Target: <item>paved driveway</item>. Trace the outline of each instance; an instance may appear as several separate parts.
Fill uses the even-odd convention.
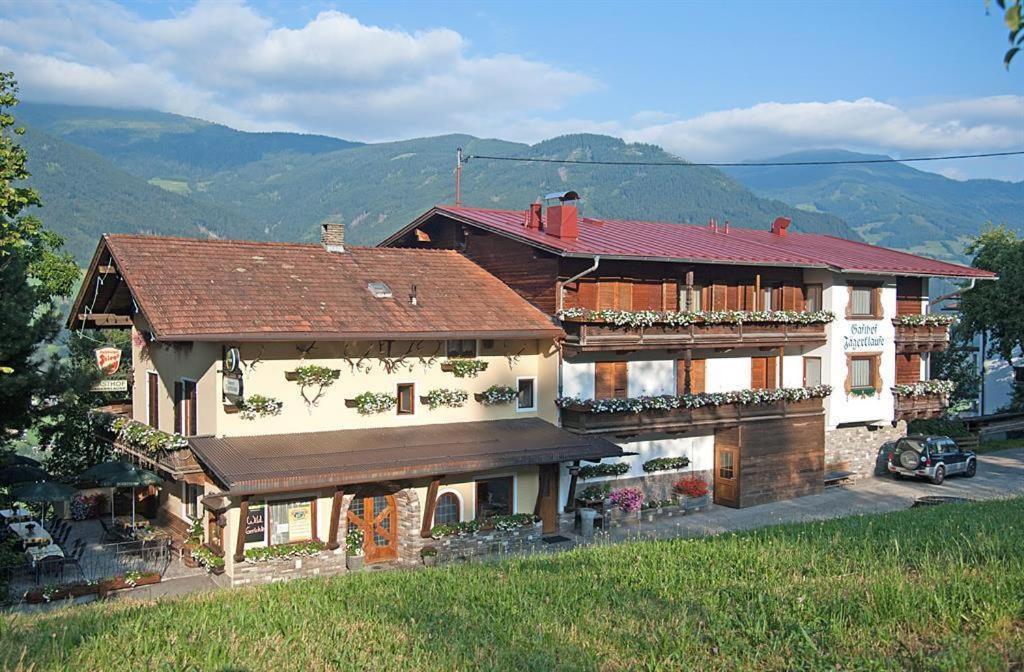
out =
[[[877,476],[863,479],[853,484],[830,487],[820,494],[742,509],[712,506],[707,511],[681,517],[661,518],[652,523],[643,522],[636,526],[626,526],[613,529],[610,535],[612,540],[631,537],[665,538],[675,536],[699,536],[755,528],[774,524],[828,519],[860,514],[879,513],[909,508],[917,498],[927,495],[946,495],[966,497],[979,500],[1024,495],[1024,447],[980,455],[977,474],[974,478],[950,477],[939,487],[924,481],[897,481],[889,476]]]

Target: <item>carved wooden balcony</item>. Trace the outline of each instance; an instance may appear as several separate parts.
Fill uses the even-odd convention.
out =
[[[565,317],[562,324],[566,334],[565,347],[573,353],[615,350],[648,350],[683,347],[777,347],[792,344],[817,346],[826,343],[825,323],[808,324],[755,322],[736,324],[692,324],[684,326],[656,325],[644,327],[618,326],[610,323]]]
[[[562,426],[571,431],[584,434],[633,434],[642,432],[667,431],[686,431],[690,429],[707,428],[723,425],[734,425],[745,420],[798,417],[819,415],[823,413],[822,398],[813,398],[794,402],[783,401],[755,404],[728,404],[688,409],[682,408],[667,410],[646,410],[638,412],[616,412],[594,413],[581,406],[568,406],[561,409]]]
[[[948,395],[940,393],[911,396],[894,396],[895,420],[929,419],[942,417],[949,405]]]
[[[949,325],[929,325],[925,324],[917,325],[900,324],[897,320],[893,320],[895,327],[895,344],[897,353],[912,353],[945,350],[949,345]]]

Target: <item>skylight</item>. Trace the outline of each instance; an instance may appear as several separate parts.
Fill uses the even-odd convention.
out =
[[[373,296],[377,298],[392,298],[393,294],[391,289],[385,282],[375,281],[368,284],[368,289]]]

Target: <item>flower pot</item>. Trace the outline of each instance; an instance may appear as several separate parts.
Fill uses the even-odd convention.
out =
[[[656,515],[656,509],[646,509],[643,514],[643,518],[645,522],[654,522]]]
[[[437,555],[423,555],[422,559],[424,566],[429,567],[434,567],[437,563]]]
[[[358,571],[362,569],[364,565],[364,556],[358,556],[350,555],[346,557],[346,566],[348,570],[353,571]]]
[[[686,512],[703,509],[708,506],[710,502],[710,494],[706,494],[701,497],[694,498],[692,497],[683,497],[683,506]]]

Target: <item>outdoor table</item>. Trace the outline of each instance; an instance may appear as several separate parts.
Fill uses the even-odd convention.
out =
[[[27,546],[45,546],[52,543],[52,536],[45,530],[41,524],[35,521],[25,521],[27,522],[12,523],[8,525],[9,529]],[[33,526],[30,532],[29,526]]]
[[[133,530],[132,518],[129,516],[119,516],[115,518],[115,523],[122,529],[129,531]],[[137,517],[134,524],[134,529],[137,530],[143,528],[147,528],[150,524],[149,520],[141,517]]]
[[[28,547],[25,552],[33,567],[42,559],[48,557],[65,557],[63,550],[57,544],[51,543],[45,546],[40,546]]]
[[[0,509],[0,518],[5,523],[19,522],[26,521],[31,519],[31,512],[23,508],[17,508],[15,509]]]

